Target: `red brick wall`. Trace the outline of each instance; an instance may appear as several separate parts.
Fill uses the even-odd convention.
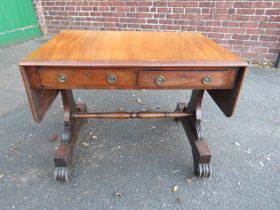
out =
[[[280,0],[253,0],[249,1],[223,0],[200,1],[196,0],[176,1],[156,1],[148,0],[144,1],[128,0],[110,0],[106,1],[84,0],[34,0],[37,12],[38,19],[44,34],[55,34],[62,30],[72,29],[93,30],[144,30],[167,31],[198,31],[236,53],[246,58],[253,60],[258,60],[275,62],[280,48]]]

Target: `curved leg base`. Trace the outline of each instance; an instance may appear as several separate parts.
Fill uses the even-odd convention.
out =
[[[211,158],[211,153],[206,143],[203,139],[201,124],[201,106],[204,90],[193,90],[192,95],[187,107],[185,103],[178,103],[176,110],[181,111],[192,113],[192,116],[183,118],[179,118],[183,126],[187,136],[190,144],[192,148],[193,159],[194,163],[194,171],[196,176],[200,178],[205,178],[210,176],[211,170],[210,164]]]

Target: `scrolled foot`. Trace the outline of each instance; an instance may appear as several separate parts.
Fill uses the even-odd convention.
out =
[[[209,163],[207,164],[204,163],[200,163],[196,165],[194,169],[195,171],[195,175],[199,178],[205,178],[210,176],[211,172],[211,168]]]
[[[69,181],[69,180],[71,176],[71,175],[70,171],[68,167],[56,167],[54,170],[54,180],[63,182],[66,181],[66,182]]]

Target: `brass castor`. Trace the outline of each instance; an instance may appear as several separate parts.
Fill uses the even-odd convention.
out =
[[[210,176],[211,172],[211,168],[209,162],[208,164],[204,164],[200,163],[195,167],[195,175],[199,178],[205,178]]]
[[[68,167],[56,167],[54,170],[54,180],[63,182],[65,181],[69,181],[71,173],[70,175],[70,171]]]

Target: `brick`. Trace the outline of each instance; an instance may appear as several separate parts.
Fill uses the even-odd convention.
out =
[[[268,53],[261,53],[259,54],[262,59],[264,59],[276,61],[278,54]]]
[[[128,23],[127,26],[129,28],[140,28],[139,24],[132,24]]]
[[[184,13],[184,8],[173,8],[172,11],[174,13]]]
[[[268,17],[266,16],[251,16],[250,19],[250,21],[260,22],[264,22],[268,21]]]
[[[127,24],[123,23],[116,23],[115,25],[116,27],[125,28],[127,27]]]
[[[194,14],[195,13],[199,14],[202,13],[202,9],[200,8],[185,8],[185,13],[189,13]]]
[[[237,50],[239,52],[248,52],[250,49],[250,47],[246,46],[235,46],[234,45],[233,50]]]
[[[213,17],[215,16],[211,15],[205,15],[199,14],[196,16],[198,20],[213,20]]]
[[[189,2],[184,2],[183,5],[183,7],[192,7],[190,8],[198,7],[198,2],[194,2],[188,1]]]
[[[232,39],[241,40],[247,40],[251,37],[248,35],[240,35],[234,34],[232,37]]]
[[[255,8],[271,8],[272,6],[272,2],[266,1],[268,2],[253,2],[253,3],[252,7]]]
[[[103,12],[100,14],[104,17],[113,17],[113,13],[109,12]]]
[[[190,23],[186,20],[174,20],[174,25],[181,25],[182,26],[187,25]]]
[[[156,7],[167,7],[167,2],[157,1],[158,2],[153,2],[153,6]]]
[[[250,35],[250,40],[254,41],[258,41],[259,39],[259,35]]]
[[[222,26],[221,21],[207,21],[204,23],[208,26],[221,26],[221,24]]]
[[[258,41],[244,41],[244,46],[259,46],[260,44],[260,42]]]
[[[246,29],[244,28],[230,28],[229,31],[229,33],[238,34],[245,34],[246,33]]]
[[[239,15],[232,15],[231,18],[232,21],[248,21],[250,17],[251,16]]]
[[[245,28],[257,28],[258,24],[259,23],[253,22],[240,22],[240,27]]]
[[[174,21],[173,20],[163,19],[159,19],[159,24],[173,24]]]
[[[140,25],[140,28],[143,29],[153,29],[153,25],[150,25],[146,24],[144,25]]]
[[[158,8],[157,11],[159,13],[170,13],[171,12],[171,8]]]
[[[125,12],[117,12],[113,13],[114,17],[126,17],[126,16]]]
[[[223,39],[224,38],[224,34],[216,33],[209,33],[208,36],[210,38]]]
[[[120,20],[120,22],[131,23],[133,22],[133,19],[129,18],[120,18],[119,22]]]
[[[230,20],[230,16],[228,15],[214,15],[214,19],[217,20],[224,20],[222,21]]]
[[[280,15],[280,9],[270,9],[272,10],[267,10],[265,11],[265,15]]]
[[[98,7],[98,11],[110,11],[110,7]]]
[[[101,6],[112,6],[113,5],[112,2],[108,1],[102,1],[98,4]]]
[[[95,2],[92,1],[88,2],[88,5],[91,6],[99,6],[100,5],[99,2]],[[72,3],[76,3],[74,2],[69,2]],[[67,3],[69,3],[68,1]]]
[[[201,11],[202,14],[210,14],[210,9],[208,8],[202,8]]]
[[[211,1],[205,1],[203,2],[199,2],[199,7],[207,7],[207,8],[211,7],[215,7],[215,2]]]
[[[231,8],[233,5],[233,1],[227,1],[229,2],[223,1],[219,2],[218,0],[216,3],[216,8]]]
[[[150,8],[150,12],[156,13],[157,9],[158,8],[152,7]]]
[[[277,1],[273,3],[273,8],[280,8],[280,2],[278,1]]]
[[[213,27],[213,32],[224,33],[228,33],[229,29],[224,27]]]
[[[260,47],[258,47],[252,46],[250,50],[251,52],[258,53],[267,53],[268,52],[268,48]]]
[[[254,9],[237,9],[236,14],[250,15],[254,14],[256,10]]]
[[[135,18],[137,19],[133,19],[133,23],[137,23],[141,24],[146,23],[146,19],[142,18]]]
[[[219,8],[221,9],[217,8],[211,8],[210,10],[210,14],[218,14],[219,15],[224,14],[228,14],[228,9],[222,8],[223,9]]]
[[[280,23],[280,16],[269,16],[269,17],[268,21],[271,22],[276,22]]]
[[[154,18],[165,18],[167,16],[164,14],[154,14]],[[180,16],[179,15],[179,17],[180,17]]]
[[[259,23],[258,28],[262,28],[273,29],[279,28],[279,23]]]
[[[183,2],[177,2],[173,1],[175,2],[168,2],[168,7],[182,7],[183,6]]]
[[[252,6],[252,2],[234,2],[233,7],[236,8],[251,8]]]
[[[228,39],[227,44],[232,45],[243,45],[243,41],[241,40],[229,40]]]
[[[121,1],[113,1],[113,6],[124,7],[125,6],[125,2]]]
[[[154,29],[158,31],[166,30],[166,25],[154,25]]]
[[[264,9],[256,9],[255,14],[256,15],[264,15],[265,11]]]
[[[262,29],[247,29],[247,34],[257,34],[255,35],[259,34],[263,34],[264,32],[264,30]]]
[[[116,11],[119,12],[129,12],[129,7],[116,7]]]
[[[242,53],[243,56],[247,58],[252,59],[258,60],[259,56],[259,54],[258,53],[254,53],[248,52],[250,53]]]
[[[278,40],[278,36],[271,36],[264,35],[260,36],[260,41],[271,41],[276,42]]]
[[[177,31],[180,30],[180,26],[172,25],[167,25],[166,29],[169,30]]]
[[[240,23],[238,22],[223,22],[222,26],[223,25],[225,27],[239,27],[240,25]]]
[[[152,2],[150,2],[140,1],[139,4],[139,6],[148,6],[148,7],[152,6]]]
[[[129,7],[129,12],[136,12],[136,7]]]
[[[210,32],[213,30],[212,27],[208,26],[198,26],[197,29],[197,31]]]
[[[136,1],[132,2],[134,1],[130,2],[132,1],[129,1],[125,2],[126,6],[138,6],[138,2]]]
[[[280,53],[280,49],[272,49],[266,48],[268,49],[268,53],[280,54],[278,53]]]
[[[138,12],[149,12],[150,10],[150,8],[148,7],[137,7],[136,10]]]
[[[182,26],[181,29],[183,31],[195,31],[195,27],[193,26]]]
[[[167,14],[165,15],[167,19],[180,19],[181,15],[180,17],[180,14]],[[183,14],[182,13],[182,15],[183,15]]]
[[[265,32],[266,35],[272,35],[279,36],[280,38],[280,30],[270,29],[266,29]],[[263,29],[258,29],[261,30]]]
[[[159,20],[157,19],[147,19],[147,23],[150,24],[158,24],[159,22]]]

